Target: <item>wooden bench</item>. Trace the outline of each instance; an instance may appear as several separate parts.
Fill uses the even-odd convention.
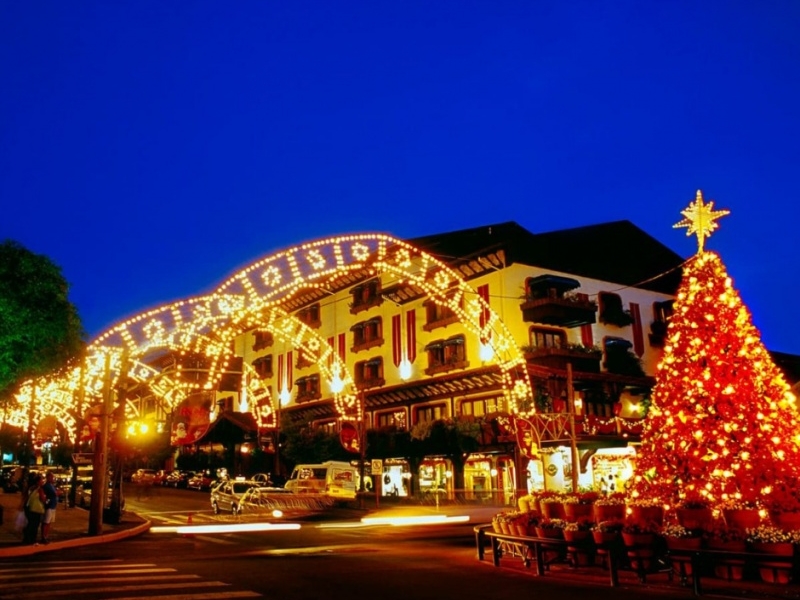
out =
[[[573,564],[577,564],[577,560],[574,554],[581,551],[602,550],[606,558],[604,568],[608,569],[610,585],[615,588],[618,584],[618,575],[620,551],[616,545],[606,544],[596,544],[590,539],[584,542],[528,536],[520,536],[495,532],[491,525],[481,525],[474,528],[478,560],[484,560],[486,541],[488,539],[494,566],[499,567],[501,557],[505,554],[521,559],[526,568],[530,568],[531,560],[535,563],[537,576],[544,576],[552,559],[548,560],[548,554],[553,553],[560,556],[565,556],[573,554],[572,559]]]

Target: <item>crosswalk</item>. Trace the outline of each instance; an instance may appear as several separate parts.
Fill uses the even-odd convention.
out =
[[[174,569],[149,563],[129,562],[113,559],[97,561],[57,561],[25,564],[13,563],[0,564],[0,599],[26,600],[36,598],[80,598],[84,600],[107,599],[112,600],[140,600],[144,598],[152,600],[216,600],[263,597],[260,593],[248,590],[238,590],[226,582],[203,579],[200,575],[180,573]]]

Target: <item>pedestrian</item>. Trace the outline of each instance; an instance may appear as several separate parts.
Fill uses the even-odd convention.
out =
[[[52,526],[55,521],[55,514],[58,503],[58,493],[55,484],[55,476],[52,471],[48,471],[46,475],[46,481],[42,489],[46,497],[45,506],[45,511],[42,523],[42,544],[49,544],[50,540],[50,534]]]
[[[25,506],[25,511],[28,522],[24,532],[23,543],[29,545],[35,544],[42,519],[45,512],[45,506],[46,498],[43,488],[43,476],[39,473],[33,473],[31,479],[31,483],[28,490],[27,499]]]

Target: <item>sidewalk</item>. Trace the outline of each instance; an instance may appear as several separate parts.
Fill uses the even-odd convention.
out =
[[[143,533],[149,529],[151,523],[133,513],[124,513],[120,524],[113,525],[104,523],[102,527],[102,535],[88,536],[89,522],[89,511],[79,508],[66,508],[63,504],[58,507],[54,524],[50,535],[51,543],[47,545],[22,545],[21,536],[14,528],[20,497],[19,493],[8,494],[0,493],[0,507],[2,507],[2,523],[0,527],[0,558],[23,556],[43,552],[58,550],[71,547],[112,542]]]

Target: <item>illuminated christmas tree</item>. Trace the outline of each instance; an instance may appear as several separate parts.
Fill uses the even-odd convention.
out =
[[[760,335],[717,254],[703,250],[703,241],[717,226],[715,220],[729,211],[713,211],[713,201],[705,205],[699,190],[696,199],[682,214],[687,218],[675,227],[689,227],[688,234],[697,233],[699,252],[686,263],[667,332],[667,340],[657,374],[631,494],[634,498],[663,500],[664,504],[673,506],[682,499],[704,496],[714,508],[738,503],[769,509],[780,494],[784,505],[800,480],[800,433],[794,395],[760,340]]]

